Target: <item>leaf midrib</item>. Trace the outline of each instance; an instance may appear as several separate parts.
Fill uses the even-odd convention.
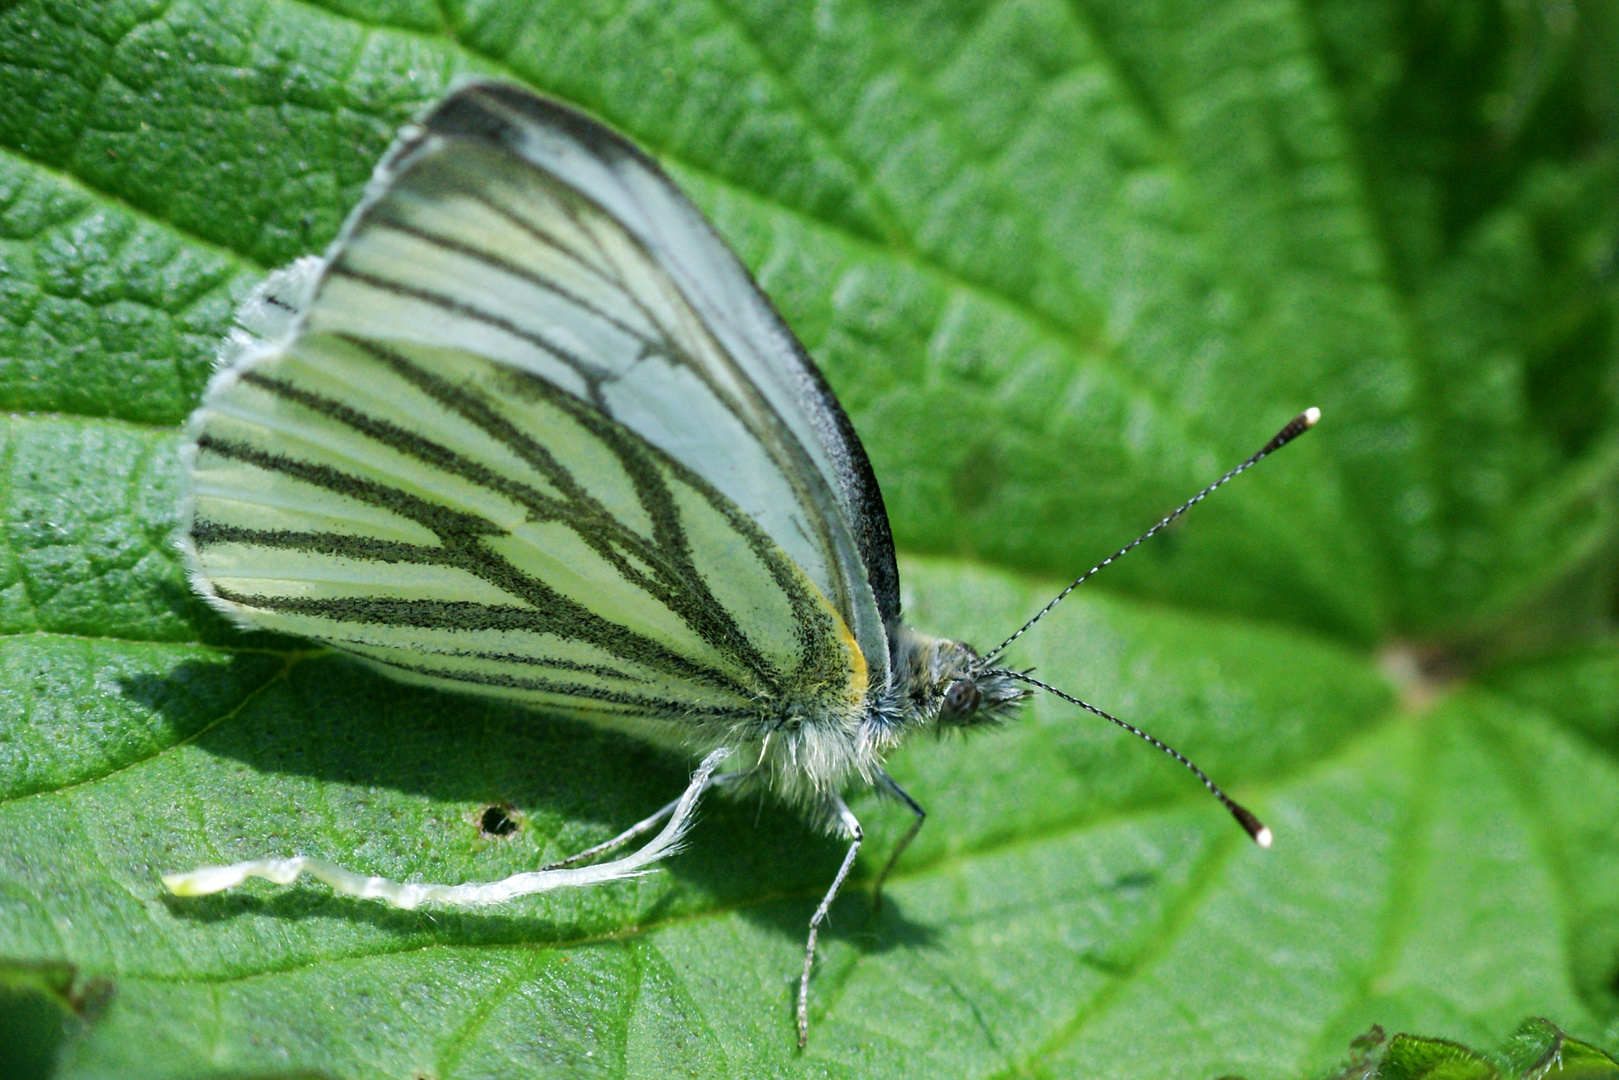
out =
[[[27,168],[44,174],[64,185],[76,188],[141,222],[155,226],[174,234],[187,243],[250,270],[266,274],[266,269],[250,256],[203,236],[84,179],[78,174],[11,146],[0,145],[0,153]],[[47,227],[54,228],[74,219],[65,219]],[[279,0],[279,2],[295,2],[295,0]]]

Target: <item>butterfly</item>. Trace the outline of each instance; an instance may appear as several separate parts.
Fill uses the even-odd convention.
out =
[[[554,865],[487,884],[393,883],[310,858],[261,859],[164,877],[180,896],[220,891],[255,875],[284,884],[307,872],[343,892],[398,904],[488,904],[555,888],[633,877],[678,848],[706,790],[764,791],[800,809],[849,846],[811,921],[797,996],[798,1042],[804,1045],[817,932],[860,851],[863,828],[842,797],[852,786],[877,787],[915,814],[873,891],[923,824],[924,810],[883,768],[885,755],[913,733],[988,726],[1011,717],[1031,693],[1042,688],[1125,727],[1189,766],[1263,846],[1271,833],[1176,751],[1093,706],[997,662],[1008,646],[1084,580],[1315,422],[1315,409],[1298,417],[1264,448],[1074,583],[1002,644],[986,653],[905,626],[893,542],[878,482],[853,426],[806,352],[715,229],[644,152],[594,120],[514,84],[468,80],[401,132],[329,251],[272,274],[245,303],[181,451],[188,486],[178,542],[195,590],[238,624],[318,639],[407,682],[512,700],[585,719],[703,759],[682,796],[616,838]],[[615,860],[591,862],[657,830],[640,848]]]

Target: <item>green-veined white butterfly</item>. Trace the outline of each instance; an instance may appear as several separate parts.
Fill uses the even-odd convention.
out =
[[[325,640],[401,679],[558,709],[705,757],[683,796],[614,839],[560,863],[498,882],[455,886],[390,883],[313,859],[264,859],[164,878],[182,896],[214,892],[256,875],[285,884],[307,871],[342,892],[394,902],[474,904],[632,876],[676,848],[707,787],[762,788],[806,810],[849,843],[847,856],[811,921],[796,1009],[802,1046],[817,930],[853,863],[863,831],[841,796],[850,783],[878,786],[916,814],[889,867],[921,826],[923,809],[883,771],[883,755],[913,731],[978,725],[1005,718],[1034,687],[1062,693],[993,661],[1076,585],[1316,421],[1310,409],[1259,452],[1084,576],[991,653],[917,633],[902,624],[894,549],[878,484],[851,424],[809,358],[736,257],[657,165],[627,141],[579,113],[510,84],[466,82],[399,135],[331,249],[272,275],[245,304],[183,449],[189,488],[180,543],[196,590],[238,623]],[[1262,845],[1270,833],[1178,753],[1096,708],[1061,694],[1158,745],[1193,770]],[[579,865],[663,826],[643,848],[611,862]]]

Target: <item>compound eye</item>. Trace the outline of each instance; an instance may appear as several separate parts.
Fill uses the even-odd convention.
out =
[[[944,711],[949,714],[962,715],[970,713],[976,709],[981,699],[981,693],[973,680],[963,679],[952,684],[947,690],[944,697]]]

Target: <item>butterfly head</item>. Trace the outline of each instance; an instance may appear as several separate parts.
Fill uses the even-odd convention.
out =
[[[991,671],[975,648],[960,642],[927,637],[904,629],[903,649],[898,651],[904,659],[905,687],[913,720],[940,730],[976,727],[1008,720],[1020,702],[1032,692],[997,671]]]
[[[936,722],[940,728],[968,728],[981,725],[998,723],[1010,718],[1018,704],[1031,694],[1030,690],[1012,681],[1000,672],[984,670],[974,652],[974,667],[962,673],[945,687]]]

